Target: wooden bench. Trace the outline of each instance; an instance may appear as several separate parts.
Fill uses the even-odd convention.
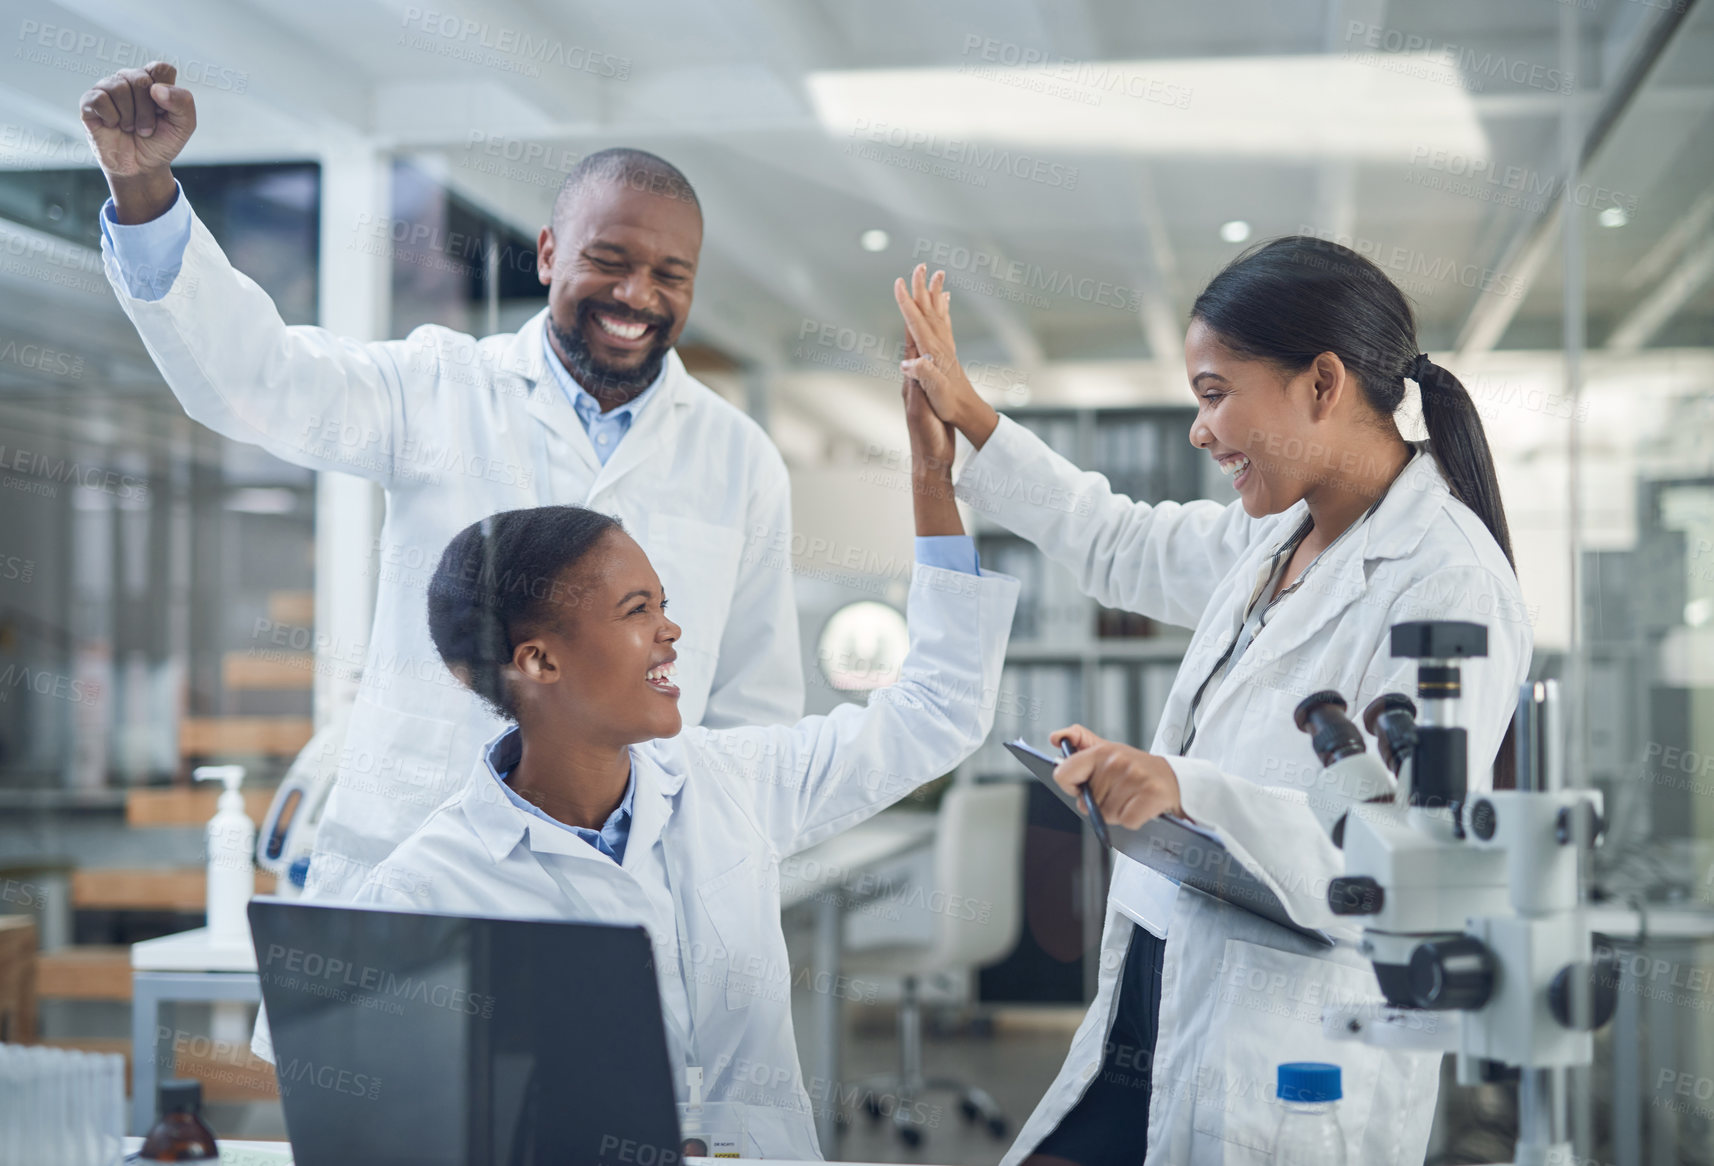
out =
[[[37,968],[37,942],[35,921],[30,915],[9,914],[0,916],[0,1043],[31,1043],[36,1036]]]
[[[73,909],[95,910],[160,911],[190,914],[203,913],[206,903],[206,876],[203,867],[152,869],[90,868],[76,870],[71,877]],[[37,999],[129,1002],[132,992],[129,946],[123,945],[73,945],[41,953],[36,960],[35,989]],[[256,872],[256,894],[273,894],[277,880],[266,872]]]
[[[242,1103],[277,1099],[279,1095],[274,1067],[251,1053],[246,1045],[242,1047],[201,1038],[186,1038],[186,1046],[175,1054],[172,1076],[197,1079],[203,1083],[203,1100],[218,1103]],[[125,1061],[125,1091],[131,1092],[131,1042],[127,1038],[51,1038],[38,1043],[46,1046],[80,1051],[121,1055]]]

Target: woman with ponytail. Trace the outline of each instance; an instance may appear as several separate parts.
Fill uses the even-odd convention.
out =
[[[1488,787],[1532,652],[1491,455],[1473,401],[1455,376],[1419,350],[1412,313],[1402,294],[1374,264],[1340,245],[1300,235],[1257,246],[1222,270],[1195,301],[1185,339],[1188,379],[1199,406],[1188,440],[1217,461],[1237,492],[1230,504],[1122,498],[1098,473],[1083,472],[980,398],[958,364],[944,279],[920,267],[894,291],[918,355],[905,362],[937,413],[975,447],[958,480],[959,498],[1063,564],[1098,601],[1194,631],[1150,748],[1104,740],[1077,724],[1051,734],[1076,750],[1055,773],[1067,793],[1087,785],[1107,820],[1133,829],[1160,813],[1182,814],[1217,829],[1236,856],[1273,888],[1299,923],[1350,940],[1357,930],[1328,910],[1326,890],[1344,863],[1306,804],[1321,768],[1291,712],[1312,691],[1335,688],[1358,710],[1383,692],[1415,693],[1415,662],[1390,656],[1390,627],[1414,619],[1466,620],[1488,627],[1488,657],[1466,664],[1460,715],[1468,733],[1470,786]],[[1334,948],[1187,888],[1115,853],[1097,994],[1060,1073],[1003,1162],[1168,1165],[1268,1162],[1275,1121],[1275,1071],[1283,1061],[1332,1061],[1344,1070],[1340,1116],[1351,1164],[1409,1166],[1422,1162],[1435,1106],[1440,1056],[1327,1039],[1322,1010],[1380,998],[1372,968],[1349,944]],[[1407,442],[1397,423],[1409,380],[1419,387],[1428,441]]]

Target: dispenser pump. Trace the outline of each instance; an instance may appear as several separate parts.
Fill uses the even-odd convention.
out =
[[[245,767],[238,765],[198,766],[193,772],[194,779],[198,781],[209,781],[218,780],[224,782],[225,790],[219,799],[218,810],[223,812],[232,809],[243,810],[243,802],[240,790],[241,783],[246,773]]]
[[[244,767],[236,765],[200,766],[192,774],[197,781],[222,781],[225,787],[217,802],[217,811],[207,826],[207,871],[206,904],[210,938],[217,942],[249,943],[247,905],[254,892],[254,867],[255,827],[247,815],[240,787],[245,773]]]

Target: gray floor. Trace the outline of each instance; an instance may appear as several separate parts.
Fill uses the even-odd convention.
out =
[[[924,1037],[924,1068],[927,1075],[957,1077],[981,1086],[994,1096],[1008,1122],[1007,1136],[996,1140],[984,1127],[967,1125],[958,1111],[957,1098],[949,1093],[932,1093],[923,1101],[929,1119],[924,1143],[914,1149],[901,1144],[886,1121],[876,1123],[856,1114],[837,1147],[822,1147],[829,1158],[865,1162],[940,1163],[949,1166],[989,1166],[997,1162],[1058,1071],[1070,1043],[1071,1032],[1082,1010],[1070,1012],[1061,1032],[1011,1032],[987,1037],[958,1033]],[[844,1059],[848,1081],[896,1069],[898,1040],[886,1031],[861,1031],[848,1036]]]

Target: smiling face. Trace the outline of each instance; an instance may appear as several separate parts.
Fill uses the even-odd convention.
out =
[[[1302,372],[1290,373],[1269,362],[1236,354],[1199,318],[1187,330],[1185,345],[1188,377],[1198,401],[1198,413],[1189,435],[1192,444],[1214,456],[1251,517],[1282,513],[1320,484],[1347,477],[1354,462],[1350,452],[1372,442],[1375,434],[1354,432],[1354,427],[1378,428],[1371,412],[1365,415],[1360,392],[1336,354],[1322,353]]]
[[[643,549],[625,532],[614,529],[554,582],[553,595],[567,597],[562,604],[549,606],[561,614],[514,647],[509,679],[526,735],[531,722],[553,720],[575,727],[580,739],[619,746],[675,736],[683,726],[678,706],[679,689],[670,680],[681,630],[667,615],[662,585]]]
[[[538,278],[549,287],[549,336],[556,353],[581,386],[609,409],[636,397],[654,381],[666,355],[681,333],[690,309],[702,233],[701,211],[690,199],[652,191],[642,178],[594,181],[538,239]]]

